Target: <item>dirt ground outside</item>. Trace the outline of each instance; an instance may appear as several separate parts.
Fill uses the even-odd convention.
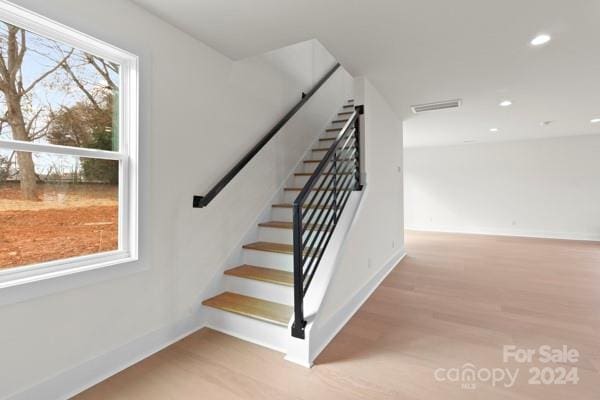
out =
[[[38,193],[39,201],[22,201],[18,184],[6,183],[0,185],[0,269],[4,269],[72,257],[114,250],[118,249],[118,187],[111,185],[77,184],[40,184]]]

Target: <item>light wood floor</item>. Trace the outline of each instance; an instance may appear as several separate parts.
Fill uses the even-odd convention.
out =
[[[78,399],[308,399],[486,399],[578,399],[600,399],[600,243],[414,232],[407,232],[407,258],[400,263],[351,321],[320,356],[314,368],[309,370],[284,361],[281,354],[205,329],[187,338],[80,395]],[[502,347],[511,344],[524,348],[539,348],[542,344],[558,347],[566,345],[579,351],[578,373],[580,380],[577,385],[528,385],[529,367],[560,366],[560,364],[530,364],[502,363]],[[433,373],[439,368],[460,368],[466,363],[474,364],[478,368],[520,368],[517,384],[510,388],[476,381],[476,389],[464,389],[459,382],[437,382]]]

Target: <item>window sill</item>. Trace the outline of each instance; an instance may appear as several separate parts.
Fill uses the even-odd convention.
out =
[[[79,257],[68,260],[62,260],[25,267],[19,267],[4,271],[0,271],[0,306],[25,301],[31,299],[85,286],[139,272],[148,269],[137,262],[138,258],[126,252],[116,251],[108,253]]]

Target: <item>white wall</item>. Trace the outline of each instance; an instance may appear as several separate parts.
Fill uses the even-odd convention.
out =
[[[335,271],[316,318],[311,336],[315,343],[311,343],[311,351],[315,356],[331,338],[377,285],[379,281],[396,263],[404,253],[403,187],[402,160],[402,124],[380,93],[365,79],[361,79],[355,91],[357,104],[365,104],[363,157],[365,162],[366,184],[361,201],[342,248]]]
[[[405,202],[406,228],[414,229],[542,237],[600,240],[600,135],[548,139],[439,147],[409,148],[405,150],[405,175],[406,189]]]
[[[124,362],[135,355],[130,343],[159,345],[176,334],[178,325],[192,328],[201,324],[200,307],[203,291],[241,238],[307,147],[346,97],[349,77],[342,69],[330,85],[335,85],[328,109],[305,114],[284,135],[271,142],[264,152],[205,209],[195,210],[191,207],[192,195],[205,193],[300,97],[300,93],[311,87],[333,64],[333,57],[315,40],[239,62],[232,61],[126,0],[81,1],[77,0],[18,0],[18,4],[139,55],[141,64],[140,257],[138,272],[108,279],[107,270],[69,278],[69,284],[56,280],[40,284],[48,294],[11,303],[10,298],[18,298],[25,288],[0,292],[0,398],[20,393],[19,398],[53,398],[75,389],[70,385],[91,383],[108,363]]]

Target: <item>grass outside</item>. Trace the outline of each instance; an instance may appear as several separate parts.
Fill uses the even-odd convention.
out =
[[[118,187],[111,185],[79,184],[40,184],[38,192],[39,201],[22,201],[18,184],[6,183],[0,185],[0,269],[4,269],[66,258],[116,250],[118,246]]]

